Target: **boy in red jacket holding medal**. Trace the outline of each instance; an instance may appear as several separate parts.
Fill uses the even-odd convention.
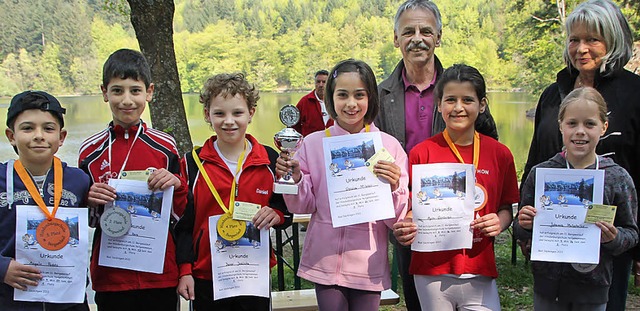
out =
[[[236,296],[215,300],[211,247],[209,233],[215,230],[222,239],[235,242],[243,236],[246,223],[236,219],[234,212],[242,206],[252,205],[258,208],[250,223],[259,230],[290,224],[290,218],[281,195],[272,193],[274,178],[275,162],[279,154],[270,147],[262,145],[252,136],[245,132],[254,114],[259,96],[254,86],[249,84],[241,73],[216,75],[207,80],[200,95],[206,122],[210,124],[216,134],[205,141],[202,148],[197,148],[186,154],[183,160],[184,175],[189,177],[189,200],[184,215],[176,226],[180,280],[178,291],[186,300],[193,300],[195,310],[230,310],[239,311],[270,310],[270,298],[255,296]],[[209,217],[222,215],[215,227],[209,225]],[[275,259],[272,252],[270,264],[274,265]]]
[[[173,185],[174,189],[172,213],[175,219],[181,215],[185,205],[187,192],[186,183],[180,175],[179,155],[174,138],[168,134],[148,127],[140,118],[148,102],[152,99],[154,86],[151,82],[150,71],[147,61],[140,52],[126,49],[122,49],[113,53],[104,64],[102,92],[104,101],[108,102],[114,119],[106,129],[87,138],[80,148],[79,165],[91,178],[93,184],[89,190],[88,203],[92,210],[92,218],[89,222],[94,224],[104,211],[104,205],[116,199],[116,190],[107,184],[110,179],[118,179],[125,175],[143,171],[151,171],[147,181],[150,190],[164,190]],[[101,232],[103,228],[96,226],[90,268],[93,289],[96,291],[95,300],[99,310],[168,310],[175,311],[178,301],[175,289],[178,282],[178,270],[175,258],[175,244],[170,230],[168,236],[155,238],[166,238],[166,247],[163,272],[159,274],[102,266],[98,264],[99,260]],[[159,260],[159,258],[149,258],[149,260]]]

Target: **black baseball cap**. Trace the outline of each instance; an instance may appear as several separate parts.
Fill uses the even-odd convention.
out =
[[[14,96],[11,101],[10,105],[8,109],[6,123],[7,127],[10,127],[10,125],[19,114],[25,110],[38,109],[45,111],[51,112],[58,120],[60,122],[61,128],[64,127],[64,120],[63,115],[66,111],[66,109],[62,107],[59,101],[55,97],[44,91],[26,91]]]

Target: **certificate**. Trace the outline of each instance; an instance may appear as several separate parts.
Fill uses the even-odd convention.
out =
[[[416,237],[411,246],[412,251],[427,252],[460,249],[472,249],[473,233],[470,226],[474,215],[474,188],[475,180],[473,164],[440,163],[436,164],[412,165],[412,202],[413,220],[417,225],[418,229]]]
[[[109,185],[115,188],[117,196],[113,202],[105,206],[105,210],[112,208],[120,208],[130,215],[130,227],[123,236],[113,237],[106,234],[103,229],[100,242],[99,265],[104,266],[159,274],[163,272],[166,247],[173,194],[173,186],[163,191],[150,191],[146,181],[115,179],[109,179]]]
[[[33,266],[40,270],[43,278],[39,281],[37,286],[28,286],[26,291],[14,290],[14,300],[21,301],[61,303],[82,303],[85,297],[88,263],[88,210],[84,208],[72,208],[60,207],[54,217],[63,221],[68,227],[69,237],[67,242],[59,250],[51,251],[41,246],[36,238],[36,229],[47,218],[38,206],[16,206],[16,240],[15,251],[16,261],[23,264]],[[54,209],[49,207],[50,212]]]
[[[588,264],[599,264],[600,238],[601,231],[595,224],[585,223],[588,207],[593,203],[602,204],[603,196],[604,170],[588,170],[536,168],[535,201],[536,215],[533,222],[531,260],[541,261]]]
[[[237,241],[224,240],[217,232],[216,227],[221,215],[209,217],[209,235],[213,276],[214,300],[245,295],[264,297],[268,298],[270,294],[269,240],[269,231],[265,229],[259,230],[250,222],[246,222],[246,231]]]
[[[339,136],[327,137],[323,138],[323,149],[325,162],[326,178],[332,222],[334,228],[386,219],[395,217],[395,212],[390,185],[372,173],[366,166],[367,161],[379,150],[383,148],[380,132],[372,132]]]

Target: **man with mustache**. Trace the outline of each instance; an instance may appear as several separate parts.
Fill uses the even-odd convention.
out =
[[[430,0],[407,0],[399,6],[394,22],[394,46],[402,51],[402,59],[388,78],[379,84],[380,110],[375,122],[379,129],[395,137],[403,146],[408,154],[415,145],[445,129],[445,124],[434,100],[435,85],[444,68],[435,54],[435,48],[440,46],[442,33],[442,20],[438,7]],[[399,270],[403,283],[403,289],[407,310],[421,310],[412,276],[408,273],[411,254],[410,247],[401,246],[395,239],[390,239],[396,246]],[[477,131],[497,139],[498,135],[495,123],[488,108],[478,116],[475,126]]]

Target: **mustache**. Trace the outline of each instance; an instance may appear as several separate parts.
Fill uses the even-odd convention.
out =
[[[430,50],[429,46],[428,46],[423,42],[421,41],[417,43],[415,42],[410,42],[408,46],[406,47],[406,51],[410,51],[410,50],[418,48],[423,50],[428,51]]]

